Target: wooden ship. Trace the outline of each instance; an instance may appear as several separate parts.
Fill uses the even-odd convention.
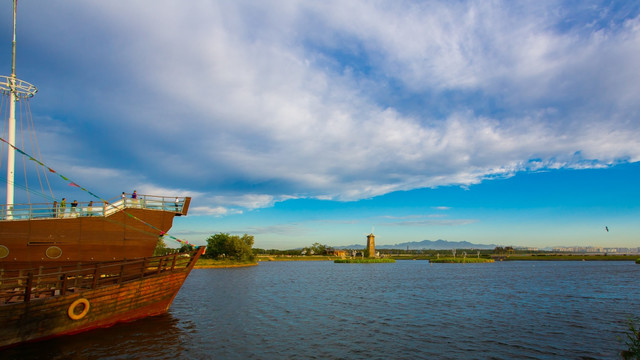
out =
[[[184,197],[123,194],[111,200],[104,200],[87,191],[97,201],[61,205],[56,202],[14,204],[14,183],[15,153],[30,157],[16,145],[15,124],[16,101],[27,101],[38,91],[35,86],[16,78],[15,68],[17,0],[13,0],[13,55],[11,76],[0,76],[0,91],[9,104],[7,124],[8,133],[0,139],[7,150],[7,188],[6,203],[0,206],[0,348],[62,335],[72,334],[166,312],[197,260],[204,251],[203,247],[189,253],[153,257],[158,240],[165,236],[173,224],[173,218],[187,214],[191,198]],[[38,159],[29,159],[46,168]]]
[[[203,246],[192,254],[178,254],[118,261],[81,264],[9,271],[3,274],[0,286],[0,349],[22,343],[77,333],[165,313],[168,309],[199,257],[205,251]]]
[[[52,203],[32,204],[15,204],[9,203],[0,205],[0,210],[3,215],[0,219],[0,268],[9,269],[67,264],[79,262],[108,261],[143,257],[152,255],[159,238],[168,232],[172,226],[174,217],[187,214],[191,198],[187,197],[171,197],[147,195],[137,195],[136,199],[125,197],[95,205],[83,202],[74,207],[53,207]]]

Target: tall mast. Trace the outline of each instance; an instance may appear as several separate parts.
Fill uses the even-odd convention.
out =
[[[12,217],[11,212],[14,202],[14,179],[15,157],[15,116],[16,94],[16,75],[15,71],[16,55],[16,22],[17,0],[13,0],[13,30],[12,53],[12,69],[11,76],[9,80],[10,95],[10,103],[8,125],[8,142],[10,146],[8,146],[7,175],[7,189],[6,193],[7,219]]]
[[[34,96],[37,91],[35,86],[16,77],[16,26],[17,0],[13,0],[13,29],[12,52],[12,70],[10,76],[0,76],[0,92],[5,95],[9,95],[9,112],[7,141],[8,145],[7,166],[7,180],[6,203],[6,219],[12,219],[12,213],[14,202],[14,182],[15,160],[15,152],[16,122],[15,118],[16,102],[20,99],[27,99]]]

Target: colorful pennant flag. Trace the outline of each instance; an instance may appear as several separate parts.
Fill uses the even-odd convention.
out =
[[[75,183],[68,178],[58,173],[54,170],[37,160],[32,157],[8,142],[4,138],[0,137],[0,141],[4,142],[20,153],[39,164],[47,169],[52,173],[56,173],[60,177],[69,183],[68,185],[73,187],[77,187],[103,202],[104,204],[116,209],[118,208],[106,200],[100,197]],[[151,228],[160,232],[161,236],[168,236],[172,239],[182,244],[185,244],[193,247],[195,246],[184,240],[179,239],[164,232],[158,228],[130,214],[125,211],[124,213],[128,216],[142,223]]]

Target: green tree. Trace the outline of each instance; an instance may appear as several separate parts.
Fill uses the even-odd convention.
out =
[[[326,245],[321,244],[317,242],[313,244],[309,247],[305,247],[303,250],[303,254],[308,255],[306,256],[313,255],[324,255],[326,254],[329,247]]]
[[[183,243],[180,248],[179,251],[181,253],[187,253],[192,251],[196,248],[195,247],[189,244],[185,243]]]
[[[225,245],[227,240],[227,238],[231,236],[227,233],[219,233],[209,237],[207,240],[207,248],[205,253],[205,257],[212,258],[217,258],[226,255],[225,249]]]
[[[167,246],[162,237],[159,237],[157,241],[156,247],[153,254],[155,256],[159,256],[166,255],[170,250]]]
[[[254,239],[252,235],[245,234],[241,237],[237,235],[231,235],[227,233],[219,233],[209,237],[207,240],[207,245],[206,256],[212,258],[227,257],[239,261],[254,261],[255,257],[252,250]]]
[[[504,248],[504,251],[509,255],[511,255],[515,253],[515,251],[512,246],[508,246]]]
[[[319,255],[325,255],[327,252],[329,248],[327,245],[322,244],[315,242],[312,246],[313,252]]]

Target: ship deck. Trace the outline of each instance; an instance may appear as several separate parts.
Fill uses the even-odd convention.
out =
[[[191,197],[172,197],[149,195],[139,195],[136,199],[130,197],[118,198],[102,202],[78,202],[75,205],[68,201],[63,207],[59,204],[45,203],[14,204],[10,206],[4,204],[0,204],[0,221],[28,220],[43,219],[87,217],[106,217],[123,210],[130,208],[172,212],[179,216],[187,213]]]
[[[198,258],[192,254],[173,254],[171,255],[161,256],[121,261],[90,263],[83,264],[79,263],[73,266],[63,266],[15,270],[3,270],[0,274],[0,307],[4,305],[29,302],[40,299],[45,299],[87,290],[93,290],[116,284],[123,284],[163,273],[184,271],[190,267],[192,261]]]

